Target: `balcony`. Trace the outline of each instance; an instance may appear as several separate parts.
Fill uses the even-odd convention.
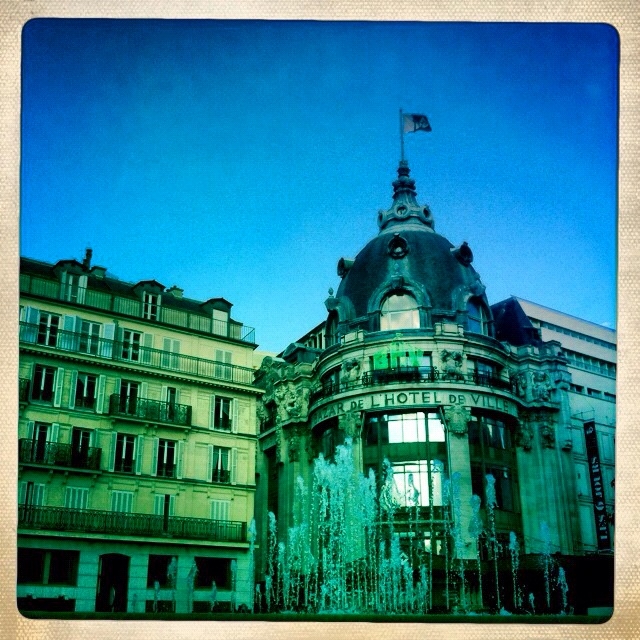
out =
[[[19,440],[19,463],[25,463],[99,471],[102,449],[94,447],[75,448],[70,444],[51,442],[39,442],[24,438]]]
[[[111,311],[143,320],[143,305],[142,301],[105,292],[88,289],[79,290],[75,297],[61,295],[60,283],[52,280],[21,274],[20,279],[20,292],[56,300],[66,299],[86,307],[107,311]],[[157,309],[157,316],[152,319],[165,324],[230,338],[255,345],[255,329],[233,320],[226,321],[214,320],[208,316],[189,312],[171,307],[161,306]]]
[[[49,507],[18,505],[18,526],[23,529],[90,533],[147,537],[172,538],[234,542],[246,542],[246,523],[233,521],[219,521],[201,518],[180,517],[145,514],[123,513],[110,511],[73,509],[58,507]]]
[[[216,361],[155,349],[148,348],[133,343],[95,338],[67,331],[58,330],[55,337],[55,344],[45,344],[39,340],[37,324],[20,323],[20,339],[22,343],[32,344],[59,352],[75,353],[99,359],[132,364],[236,384],[253,385],[254,369]]]
[[[159,401],[142,398],[123,397],[118,394],[111,394],[109,402],[109,415],[132,419],[137,419],[152,422],[158,422],[183,426],[190,426],[192,417],[192,407],[188,405]]]
[[[358,389],[382,385],[395,384],[413,384],[451,382],[459,384],[465,384],[488,387],[515,393],[515,384],[511,381],[504,380],[495,376],[474,372],[463,374],[461,378],[449,378],[439,372],[435,367],[397,367],[399,368],[380,369],[364,373],[358,382],[339,381],[328,381],[311,393],[310,405],[322,399],[336,394]]]

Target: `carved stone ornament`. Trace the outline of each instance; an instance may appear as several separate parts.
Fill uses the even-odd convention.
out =
[[[289,380],[275,387],[274,395],[277,408],[277,416],[279,422],[284,422],[292,420],[297,420],[301,421],[306,420],[308,414],[309,398],[309,387],[297,385]]]
[[[361,412],[348,412],[340,416],[339,421],[339,428],[345,432],[345,436],[356,440],[360,437],[362,425],[362,421]]]
[[[361,375],[361,367],[360,363],[356,358],[352,358],[343,362],[341,368],[341,381],[345,382],[348,387],[351,384],[357,384]]]
[[[533,373],[532,378],[532,394],[534,400],[539,401],[546,402],[550,400],[551,391],[553,387],[550,377],[546,372],[541,371]]]
[[[529,421],[525,418],[521,418],[519,427],[516,433],[516,445],[522,447],[526,451],[531,451],[533,444],[533,430]]]
[[[551,449],[555,447],[555,433],[553,427],[553,423],[547,420],[542,420],[539,427],[542,447]]]
[[[285,435],[287,444],[288,458],[289,462],[295,462],[299,461],[302,442],[304,438],[303,431],[293,428],[285,429]]]
[[[466,434],[468,430],[468,422],[470,418],[470,411],[461,405],[450,405],[445,407],[444,412],[445,418],[449,432],[450,432],[460,437]]]
[[[462,370],[462,366],[464,358],[464,354],[459,351],[455,351],[443,350],[440,354],[442,365],[442,373],[444,378],[450,380],[464,380],[464,374]]]
[[[524,399],[526,397],[528,384],[528,377],[527,373],[523,372],[518,374],[515,378],[516,388],[516,392],[519,397]]]

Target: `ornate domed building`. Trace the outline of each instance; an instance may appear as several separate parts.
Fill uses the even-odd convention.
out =
[[[285,350],[279,358],[266,358],[256,380],[265,391],[258,409],[260,424],[256,518],[261,554],[257,569],[275,600],[274,581],[281,585],[281,600],[292,569],[315,573],[316,592],[330,599],[329,563],[319,568],[327,554],[329,536],[314,506],[325,494],[318,469],[337,461],[346,443],[353,461],[354,484],[369,478],[376,486],[376,507],[369,513],[380,539],[392,539],[386,552],[383,543],[368,546],[349,532],[359,499],[349,498],[341,516],[347,542],[342,556],[345,589],[361,594],[359,567],[376,553],[375,568],[361,580],[380,581],[395,552],[405,573],[398,580],[415,598],[421,587],[420,612],[534,607],[527,594],[535,593],[537,611],[558,611],[560,594],[549,586],[562,566],[564,574],[577,579],[581,570],[575,559],[586,552],[581,539],[573,452],[574,431],[583,427],[572,418],[569,395],[571,376],[559,341],[544,341],[516,302],[490,307],[468,243],[456,246],[437,233],[430,207],[419,205],[407,162],[401,160],[390,209],[378,213],[379,232],[354,259],[340,258],[337,268],[340,286],[326,301],[327,320]],[[296,555],[288,548],[303,522],[320,521],[317,533],[305,531],[305,550]],[[600,551],[611,548],[609,522],[602,525]],[[379,595],[370,600],[380,609]],[[340,491],[327,489],[332,498]]]

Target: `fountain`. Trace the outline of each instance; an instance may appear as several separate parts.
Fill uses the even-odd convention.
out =
[[[545,591],[546,603],[547,611],[549,611],[551,607],[550,596],[550,585],[551,563],[551,552],[550,533],[549,528],[546,522],[542,521],[540,524],[540,532],[543,545],[542,548],[542,558],[544,575]]]
[[[267,518],[266,563],[263,597],[258,582],[251,591],[256,603],[262,600],[267,613],[396,614],[424,615],[439,610],[472,614],[483,608],[483,581],[480,549],[482,538],[486,536],[493,563],[496,614],[511,615],[502,605],[499,588],[498,557],[502,549],[497,539],[495,511],[497,506],[494,476],[486,475],[486,502],[487,528],[482,525],[480,496],[472,495],[470,502],[471,512],[468,521],[464,522],[461,495],[461,474],[457,472],[444,479],[444,465],[436,460],[430,462],[429,495],[422,495],[427,485],[413,473],[396,472],[388,459],[383,461],[379,491],[372,469],[366,477],[355,468],[351,439],[336,448],[333,462],[320,455],[315,459],[309,487],[300,476],[295,483],[291,526],[278,537],[278,526],[273,512]],[[518,585],[520,547],[515,532],[510,532],[509,543],[513,589],[513,611],[522,611],[522,597]],[[478,575],[477,599],[472,597],[470,561]],[[566,579],[563,571],[558,578],[559,589],[566,595]],[[234,566],[232,572],[232,609],[236,591]],[[549,553],[546,554],[545,581],[550,576]],[[249,529],[251,555],[255,538],[252,525]],[[475,558],[468,556],[470,544],[475,544]],[[529,608],[534,613],[534,596],[529,594]],[[443,585],[443,592],[436,591],[435,584]]]
[[[568,597],[568,588],[565,571],[561,566],[558,570],[557,585],[560,590],[562,599],[562,604],[561,615],[565,615],[567,613]]]

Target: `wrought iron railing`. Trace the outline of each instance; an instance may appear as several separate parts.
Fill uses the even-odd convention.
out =
[[[53,345],[41,344],[41,346],[52,348],[58,351],[64,351],[90,355],[101,359],[128,362],[139,365],[233,383],[249,385],[253,385],[254,369],[222,362],[150,348],[127,342],[82,336],[78,333],[60,330]],[[20,322],[20,341],[24,343],[38,344],[38,325]]]
[[[115,512],[111,511],[72,509],[60,507],[50,507],[19,505],[18,512],[18,526],[27,529],[66,531],[148,537],[168,537],[220,541],[246,542],[246,523],[234,521],[223,521],[198,518]]]
[[[223,483],[227,484],[230,483],[231,478],[229,470],[221,469],[213,469],[212,476],[212,482]]]
[[[515,383],[495,376],[476,372],[455,374],[457,375],[443,373],[432,367],[397,367],[399,368],[380,369],[364,373],[358,381],[338,380],[327,381],[313,391],[310,396],[310,403],[312,404],[326,397],[352,390],[374,386],[390,384],[454,382],[503,390],[515,393]]]
[[[62,291],[60,283],[42,278],[21,273],[20,280],[20,292],[53,299],[61,299],[70,300],[84,306],[118,313],[137,318],[143,318],[143,304],[141,300],[136,300],[104,292],[78,288],[78,295],[69,297],[68,291]],[[255,329],[233,320],[226,321],[161,305],[157,310],[157,314],[153,319],[166,324],[192,329],[255,344]]]
[[[141,398],[122,396],[118,394],[111,394],[109,404],[109,415],[132,418],[156,422],[160,422],[184,426],[190,426],[192,417],[192,406]]]
[[[76,469],[99,470],[102,449],[94,447],[74,447],[70,444],[51,442],[43,442],[24,438],[19,440],[19,463],[32,463],[53,466],[67,467]]]

